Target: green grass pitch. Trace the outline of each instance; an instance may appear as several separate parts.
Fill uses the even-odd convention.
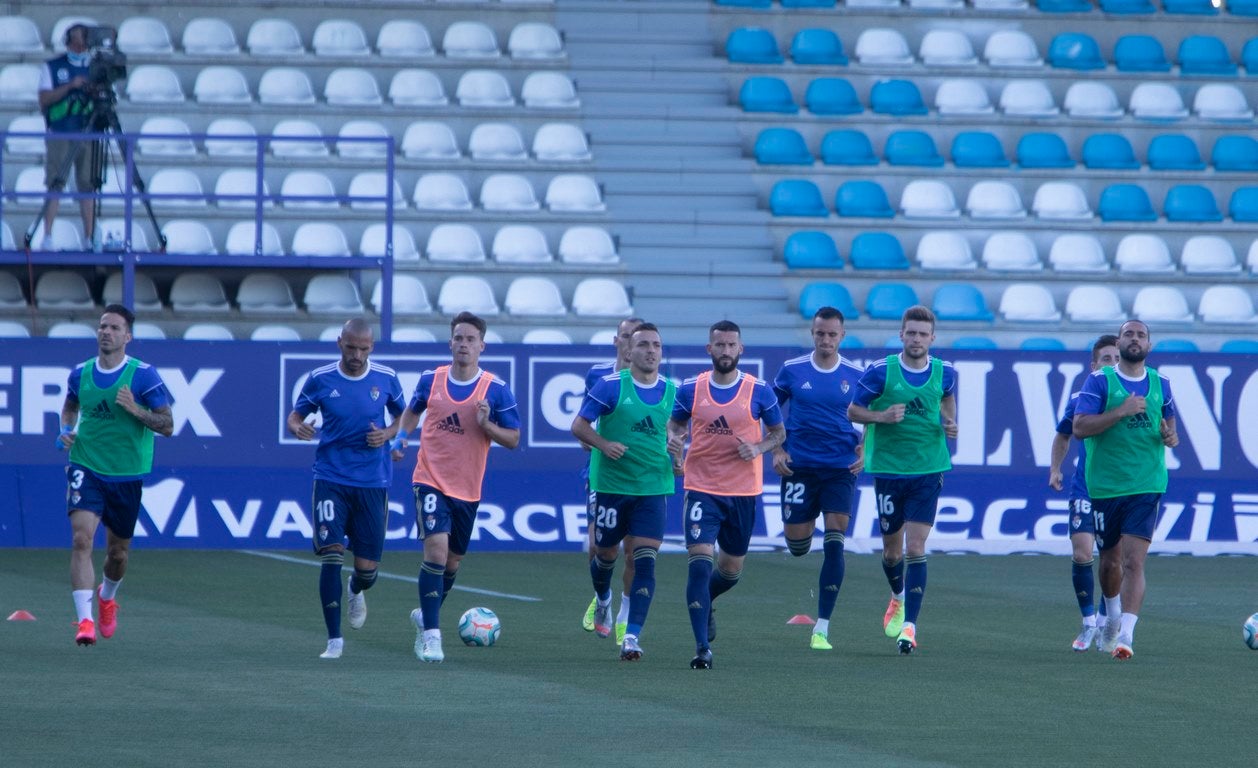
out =
[[[819,552],[798,560],[781,553],[751,555],[739,586],[718,601],[714,670],[688,670],[693,649],[684,602],[685,556],[660,557],[657,596],[642,638],[645,656],[639,663],[619,662],[613,642],[581,631],[578,623],[591,594],[584,554],[470,554],[458,585],[538,598],[530,602],[455,589],[444,607],[446,663],[426,666],[414,659],[408,613],[415,604],[416,551],[387,552],[381,579],[369,594],[368,624],[357,632],[346,628],[346,653],[338,662],[318,659],[326,640],[317,599],[317,569],[301,563],[236,552],[135,551],[121,592],[119,632],[91,649],[74,646],[66,551],[8,550],[0,553],[0,616],[29,609],[38,621],[0,623],[0,764],[7,767],[92,765],[157,766],[471,765],[476,766],[855,766],[1221,765],[1246,763],[1258,744],[1254,718],[1258,655],[1241,643],[1240,623],[1258,607],[1252,558],[1153,557],[1148,564],[1149,592],[1130,663],[1068,650],[1078,624],[1066,557],[932,555],[917,654],[901,658],[880,630],[887,589],[876,556],[851,555],[830,634],[834,652],[809,650],[806,628],[785,623],[794,613],[814,614]],[[456,617],[473,605],[487,605],[503,618],[503,636],[493,649],[466,648],[457,640]]]

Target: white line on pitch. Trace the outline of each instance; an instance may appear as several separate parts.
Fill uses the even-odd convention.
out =
[[[456,584],[453,589],[487,596],[526,602],[541,602],[542,598],[464,586]],[[314,566],[320,566],[321,562],[263,551],[247,550],[238,550],[239,553],[286,562]],[[379,572],[377,577],[412,583],[416,583],[416,577],[383,572]]]

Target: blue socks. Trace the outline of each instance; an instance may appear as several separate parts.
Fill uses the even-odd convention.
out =
[[[349,591],[353,594],[358,594],[371,588],[377,580],[378,569],[363,570],[355,568],[348,585]]]
[[[714,561],[710,555],[690,555],[688,563],[688,575],[686,591],[687,606],[697,649],[701,650],[707,648],[708,614],[711,607],[711,600],[709,583],[713,575]]]
[[[844,575],[845,568],[844,551],[844,533],[839,531],[826,531],[824,535],[823,558],[819,580],[818,617],[829,620],[835,606]]]
[[[594,590],[600,601],[605,602],[611,600],[611,591],[610,587],[616,560],[606,561],[596,555],[590,562],[590,571]]]
[[[340,601],[342,596],[341,575],[344,557],[342,553],[329,553],[320,556],[322,563],[319,582],[319,591],[325,623],[329,639],[341,638],[341,610]]]
[[[741,571],[730,573],[717,568],[709,580],[709,602],[714,601],[717,597],[733,588],[740,578]]]
[[[445,564],[441,564],[424,561],[421,566],[418,580],[419,600],[426,630],[439,629],[440,625],[440,610],[444,597],[443,583],[445,568]]]
[[[1090,559],[1085,563],[1072,562],[1072,581],[1082,616],[1086,618],[1095,614],[1094,597],[1094,588],[1093,567],[1094,561]]]
[[[905,622],[916,624],[918,615],[921,607],[927,582],[927,564],[925,555],[916,557],[909,557],[905,559],[906,568],[905,583],[906,592],[905,611]]]
[[[442,577],[442,584],[441,603],[443,604],[450,591],[451,591],[455,582],[457,576],[457,572],[444,571]]]
[[[882,564],[884,572],[893,595],[899,595],[904,593],[905,587],[905,569],[903,557],[894,563],[889,563],[883,559]]]
[[[635,569],[634,577],[632,581],[626,634],[639,636],[650,606],[655,589],[655,569],[657,550],[651,547],[636,547],[633,553]]]

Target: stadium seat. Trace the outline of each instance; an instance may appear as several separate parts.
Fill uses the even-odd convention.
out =
[[[885,232],[862,232],[853,238],[850,248],[850,259],[854,268],[862,270],[906,270],[911,267],[900,241],[892,234]]]
[[[805,95],[805,105],[810,112],[816,115],[850,115],[863,113],[864,108],[860,102],[851,83],[841,78],[816,78],[809,83]],[[796,109],[792,101],[789,109],[783,111],[794,113]]]
[[[1104,83],[1089,81],[1074,82],[1068,89],[1063,101],[1064,110],[1073,118],[1102,119],[1115,119],[1123,116],[1123,110],[1112,87]]]
[[[1026,69],[1043,67],[1043,62],[1034,39],[1027,33],[1021,30],[998,30],[989,36],[984,46],[983,57],[991,68],[1017,68]]]
[[[236,292],[236,302],[242,314],[288,314],[296,311],[296,305],[290,285],[283,277],[272,273],[250,273],[243,278]]]
[[[343,158],[386,158],[390,153],[388,141],[390,134],[387,128],[379,122],[372,120],[350,120],[343,123],[337,134],[336,153]]]
[[[292,67],[276,67],[265,70],[258,83],[258,98],[260,103],[278,105],[314,104],[316,100],[314,90],[309,78],[303,70]]]
[[[572,339],[568,334],[558,329],[530,329],[521,337],[521,343],[528,344],[573,344]]]
[[[301,337],[297,330],[290,326],[278,324],[262,324],[254,328],[249,337],[250,341],[263,342],[301,342]]]
[[[799,66],[846,66],[850,62],[845,53],[840,39],[836,33],[829,29],[819,28],[804,28],[795,34],[790,49],[791,60]]]
[[[339,340],[340,334],[343,327],[342,325],[333,325],[324,328],[320,333],[317,339],[322,342],[335,342]]]
[[[96,229],[102,243],[102,249],[106,252],[121,252],[126,250],[126,220],[122,217],[115,218],[99,218],[96,223]],[[147,223],[138,217],[133,220],[131,234],[131,250],[135,252],[148,252],[152,250],[149,246],[146,232],[150,230]]]
[[[366,35],[362,27],[356,21],[345,19],[325,19],[316,26],[312,36],[312,45],[315,55],[326,57],[365,57],[371,54]]]
[[[1258,187],[1238,187],[1233,193],[1229,202],[1229,216],[1236,222],[1250,223],[1258,222]]]
[[[1152,35],[1130,34],[1119,37],[1114,46],[1114,62],[1117,70],[1127,72],[1165,72],[1170,71],[1171,65],[1165,54],[1162,44]]]
[[[999,102],[1000,108],[1006,115],[1022,117],[1050,117],[1060,113],[1051,93],[1045,83],[1038,81],[1014,79],[1008,82],[1002,90]]]
[[[1156,221],[1158,217],[1153,208],[1147,193],[1141,186],[1133,184],[1114,184],[1105,188],[1101,193],[1097,211],[1103,221]]]
[[[1019,344],[1019,349],[1027,351],[1061,351],[1063,352],[1068,350],[1066,344],[1059,339],[1054,337],[1028,337]]]
[[[1141,82],[1135,86],[1129,97],[1128,108],[1132,115],[1138,118],[1153,120],[1177,120],[1188,116],[1188,112],[1178,91],[1169,84],[1156,82]]]
[[[548,185],[545,197],[545,206],[553,212],[591,213],[604,211],[606,207],[603,201],[601,191],[594,179],[588,176],[576,174],[559,174],[552,178]]]
[[[1212,0],[1163,0],[1163,12],[1170,14],[1213,15],[1219,14],[1219,9]]]
[[[1155,6],[1148,0],[1099,0],[1100,7],[1103,12],[1111,14],[1151,14],[1157,12]]]
[[[20,207],[39,207],[42,203],[47,190],[45,179],[45,170],[42,164],[38,166],[31,166],[21,170],[13,185],[12,192],[15,193],[13,204]]]
[[[1246,288],[1236,285],[1217,285],[1208,287],[1203,292],[1199,301],[1197,313],[1204,323],[1250,324],[1258,321],[1251,295]]]
[[[231,341],[235,339],[229,328],[217,323],[196,323],[187,327],[181,338],[186,341]]]
[[[545,277],[526,276],[516,278],[508,287],[504,301],[504,305],[508,313],[514,316],[558,317],[566,316],[567,312],[558,288],[551,280]]]
[[[392,312],[396,314],[413,315],[422,315],[431,314],[433,309],[424,286],[418,277],[412,275],[395,273],[392,278]],[[383,290],[384,280],[376,281],[371,294],[370,303],[377,314],[383,313]]]
[[[512,59],[523,60],[561,60],[566,56],[562,37],[559,31],[550,24],[539,22],[522,22],[514,27],[508,36],[507,49]]]
[[[33,21],[23,16],[16,15],[0,16],[0,52],[7,54],[21,54],[25,53],[40,54],[45,51],[39,29]]]
[[[1208,35],[1192,35],[1182,39],[1179,46],[1177,58],[1181,75],[1234,75],[1238,72],[1235,63],[1231,60],[1226,46],[1221,39]]]
[[[970,271],[976,269],[977,263],[974,259],[972,250],[967,239],[960,232],[948,231],[937,231],[924,234],[917,245],[916,256],[919,267],[924,270]]]
[[[257,142],[248,137],[256,137],[256,130],[250,122],[239,118],[216,118],[206,128],[205,148],[208,155],[215,156],[255,155],[257,150]]]
[[[924,115],[928,112],[920,92],[915,84],[909,80],[881,80],[874,83],[871,89],[870,99],[871,109],[874,113],[897,116]]]
[[[826,306],[831,306],[839,310],[849,322],[859,317],[859,312],[856,308],[846,287],[838,283],[828,282],[813,282],[805,285],[801,291],[798,302],[798,309],[801,317],[811,320],[819,308]]]
[[[352,256],[346,235],[339,226],[331,222],[315,221],[301,224],[295,231],[292,238],[291,252],[293,256],[326,258],[337,257],[347,257]]]
[[[994,232],[985,242],[981,259],[987,271],[1039,271],[1043,269],[1035,242],[1024,232],[1014,231]]]
[[[304,119],[282,119],[272,129],[272,137],[269,147],[271,152],[277,157],[324,157],[329,155],[329,150],[317,125],[312,121]]]
[[[1060,321],[1061,316],[1051,292],[1042,285],[1022,283],[1009,285],[1002,294],[999,306],[999,313],[1004,320],[1010,322],[1025,322],[1052,323]]]
[[[847,0],[845,4],[848,8],[897,8],[900,4],[900,0]]]
[[[390,193],[387,175],[384,171],[364,171],[356,174],[351,180],[347,190],[350,208],[354,210],[384,210],[387,206]],[[392,205],[395,212],[406,207],[406,200],[398,181],[395,176],[392,182]]]
[[[459,79],[456,88],[455,97],[460,105],[466,107],[487,107],[502,108],[514,106],[515,102],[510,86],[502,75],[495,71],[474,69],[464,72]]]
[[[334,210],[339,208],[341,204],[332,181],[320,171],[304,170],[290,171],[282,183],[280,194],[280,202],[283,207],[290,209],[317,210]]]
[[[10,155],[27,155],[37,157],[43,157],[45,150],[45,144],[44,135],[46,131],[44,118],[40,115],[18,115],[9,122],[4,144],[4,151]],[[29,136],[14,136],[15,133],[38,134]]]
[[[761,64],[778,64],[784,62],[773,32],[767,29],[755,27],[742,27],[732,30],[725,41],[726,59],[732,63]]]
[[[461,154],[453,132],[446,123],[435,121],[416,121],[407,126],[401,144],[402,155],[409,159],[440,160],[457,160]]]
[[[902,317],[905,310],[912,306],[920,304],[917,294],[910,285],[902,283],[878,283],[871,286],[865,301],[865,313],[871,318],[877,320],[892,320],[899,321]]]
[[[1098,285],[1080,285],[1073,288],[1068,295],[1066,305],[1066,314],[1072,322],[1083,323],[1104,323],[1125,321],[1128,317],[1122,306],[1118,296],[1111,287]]]
[[[217,250],[213,236],[205,224],[199,221],[178,219],[167,221],[162,227],[162,232],[166,239],[166,253],[181,255],[217,255]]]
[[[833,8],[836,4],[836,0],[782,0],[782,6],[784,9],[797,8]]]
[[[249,104],[252,99],[248,86],[243,74],[236,67],[224,66],[208,66],[199,71],[194,83],[193,94],[196,101],[202,104]]]
[[[961,31],[950,29],[930,29],[922,38],[918,50],[918,57],[926,67],[960,67],[977,65],[978,60],[970,40]]]
[[[132,329],[132,336],[134,340],[156,340],[165,339],[166,335],[162,328],[153,323],[135,322]]]
[[[950,346],[954,349],[983,350],[995,350],[1000,347],[995,340],[985,336],[960,336],[955,338]]]
[[[1193,112],[1201,119],[1230,122],[1235,121],[1247,121],[1253,118],[1254,112],[1250,107],[1243,92],[1236,86],[1230,84],[1211,83],[1200,86],[1193,100]]]
[[[1104,69],[1106,65],[1096,40],[1086,33],[1076,32],[1064,32],[1057,35],[1051,40],[1047,57],[1050,64],[1055,68],[1083,71],[1099,70]]]
[[[386,224],[378,222],[368,225],[364,230],[360,238],[358,251],[359,255],[366,257],[381,258],[386,258],[386,235],[388,231]],[[410,230],[395,223],[393,227],[392,248],[394,261],[417,261],[421,257]]]
[[[1258,141],[1249,135],[1223,135],[1216,140],[1211,153],[1211,163],[1217,171],[1253,172],[1258,171]]]
[[[532,143],[532,153],[539,162],[581,162],[591,160],[592,156],[586,134],[578,125],[567,123],[547,123],[540,126],[534,135]]]
[[[428,30],[421,22],[409,19],[391,19],[381,26],[376,39],[376,49],[383,58],[426,58],[435,56],[435,50]]]
[[[943,167],[944,160],[935,147],[934,140],[928,132],[917,130],[898,130],[890,133],[887,137],[884,148],[884,158],[891,165],[904,166]]]
[[[739,91],[739,104],[744,112],[757,113],[774,113],[793,114],[798,111],[789,87],[784,81],[776,77],[762,76],[752,76],[743,81]]]
[[[1163,213],[1169,221],[1196,222],[1215,222],[1222,221],[1223,217],[1213,195],[1206,186],[1193,184],[1174,185],[1167,191],[1164,203]]]
[[[851,180],[841,184],[836,191],[836,213],[843,217],[893,218],[895,214],[882,187],[875,182],[866,180]]]
[[[1093,235],[1081,233],[1068,233],[1057,236],[1050,249],[1049,262],[1056,272],[1083,272],[1096,273],[1109,271],[1109,266],[1103,249],[1098,239]]]
[[[1247,354],[1249,355],[1258,354],[1258,341],[1250,339],[1226,339],[1220,347],[1219,352],[1229,354]]]
[[[993,317],[982,294],[977,287],[969,283],[959,282],[940,285],[935,291],[932,303],[932,309],[939,320],[969,322],[991,322]]]
[[[839,129],[830,131],[823,137],[821,145],[821,160],[828,165],[845,165],[850,166],[877,165],[878,161],[869,138],[858,129]]]
[[[1190,171],[1203,170],[1205,165],[1193,140],[1184,134],[1161,134],[1151,139],[1147,152],[1147,163],[1151,169],[1161,171]]]
[[[976,79],[946,79],[940,83],[935,96],[936,110],[942,115],[977,115],[994,113],[994,108],[983,85]]]
[[[1201,351],[1196,343],[1189,339],[1185,339],[1169,338],[1160,340],[1154,343],[1153,348],[1156,353],[1161,355],[1185,353],[1196,353]]]
[[[174,52],[170,34],[163,22],[157,18],[141,16],[125,18],[117,28],[116,45],[118,49],[130,55],[166,55]]]
[[[445,31],[442,41],[442,50],[446,57],[460,59],[491,59],[500,57],[501,53],[494,33],[490,27],[478,21],[458,21],[451,24]]]
[[[1246,266],[1252,274],[1258,274],[1258,238],[1251,243],[1247,253],[1246,262]]]
[[[754,147],[754,153],[757,163],[773,165],[812,165],[813,159],[802,136],[793,128],[771,127],[761,131],[757,137]]]
[[[1258,74],[1258,37],[1248,39],[1241,50],[1240,61],[1244,67],[1247,75],[1252,77]]]
[[[1171,258],[1169,248],[1162,238],[1154,234],[1138,233],[1125,236],[1119,243],[1115,252],[1115,265],[1120,273],[1163,273],[1174,272],[1176,268]]]
[[[390,339],[393,342],[426,343],[436,342],[437,340],[434,334],[430,331],[424,328],[413,326],[398,325],[394,324]]]
[[[0,272],[0,310],[17,310],[26,309],[27,303],[21,283],[14,274],[7,272]]]
[[[1217,235],[1198,235],[1190,238],[1185,242],[1180,255],[1180,263],[1186,274],[1232,274],[1239,273],[1241,269],[1236,253],[1229,241]]]
[[[540,204],[528,179],[520,174],[496,173],[486,177],[482,184],[479,195],[479,201],[483,209],[487,211],[522,212],[540,210]]]
[[[1008,167],[1009,163],[999,139],[994,135],[985,131],[966,131],[955,134],[951,147],[950,154],[953,164],[960,168],[999,168]]]
[[[153,205],[158,208],[179,207],[202,207],[206,205],[206,198],[198,177],[190,170],[179,168],[161,168],[150,178],[147,191],[153,198]],[[122,199],[116,199],[120,205]]]
[[[52,236],[53,240],[53,251],[70,252],[79,252],[84,250],[84,243],[78,223],[73,223],[67,218],[59,218],[53,222]],[[31,243],[37,244],[42,242],[44,235],[44,221],[38,221]]]
[[[1136,159],[1133,148],[1126,137],[1117,133],[1100,133],[1089,136],[1084,142],[1082,148],[1082,160],[1088,169],[1125,170],[1134,170],[1139,168],[1140,164]]]
[[[823,231],[796,231],[789,235],[783,247],[783,259],[789,269],[842,269],[842,261],[838,250],[832,238]]]
[[[444,106],[449,102],[441,81],[433,72],[421,69],[403,69],[396,72],[389,83],[388,99],[395,107],[423,107]]]
[[[572,303],[572,309],[578,316],[625,317],[633,314],[633,308],[624,286],[617,280],[605,278],[588,278],[581,281],[575,288]]]
[[[212,17],[200,17],[190,20],[184,28],[181,38],[181,47],[188,56],[237,56],[241,51],[232,27],[224,19]]]
[[[190,130],[182,119],[170,117],[150,117],[144,121],[140,129],[141,137],[135,141],[141,155],[178,156],[196,156],[196,148],[190,137]],[[154,137],[145,139],[145,133]],[[160,134],[168,134],[164,137],[156,137]]]
[[[1182,292],[1174,286],[1145,286],[1137,292],[1132,305],[1132,313],[1135,318],[1147,322],[1181,322],[1185,323],[1192,322],[1193,315]]]
[[[859,36],[855,48],[855,56],[862,65],[870,66],[911,65],[914,60],[906,40],[900,32],[893,28],[866,28]]]
[[[246,35],[246,47],[252,56],[294,57],[302,55],[304,50],[300,34],[292,23],[284,19],[265,18],[254,21]]]
[[[231,256],[283,256],[284,252],[280,237],[274,226],[268,222],[263,222],[260,242],[257,233],[255,221],[243,221],[232,224],[225,239],[225,253]]]
[[[130,69],[126,84],[126,94],[129,101],[139,104],[165,104],[182,103],[186,98],[177,74],[174,70],[163,65],[140,65]]]
[[[931,179],[911,180],[903,189],[900,200],[900,210],[904,216],[912,218],[955,218],[960,216],[960,211],[950,185],[942,181]]]
[[[499,263],[532,264],[541,264],[553,261],[553,256],[550,251],[545,235],[537,228],[529,225],[513,225],[502,226],[494,236],[491,247],[491,252],[495,261]]]
[[[493,123],[480,123],[473,128],[468,138],[468,153],[473,160],[482,161],[526,161],[528,156],[524,141],[518,129],[510,123],[491,122]]]
[[[614,264],[620,261],[616,243],[608,232],[600,227],[586,226],[575,226],[567,228],[561,237],[558,249],[560,260],[567,264]]]
[[[486,257],[483,242],[475,229],[465,224],[438,224],[430,233],[424,250],[430,261],[439,262],[479,263],[485,261]]]
[[[966,209],[972,219],[1018,219],[1027,216],[1019,192],[1011,183],[1002,181],[979,181],[972,187],[967,197]]]
[[[368,70],[360,68],[337,68],[330,72],[324,86],[324,99],[329,105],[344,106],[362,106],[381,105],[383,101],[377,82]]]
[[[321,274],[312,277],[305,290],[302,301],[308,312],[319,314],[359,314],[364,310],[357,285],[348,277],[341,275]]]
[[[216,276],[200,272],[185,272],[176,276],[170,288],[169,297],[170,305],[175,312],[204,313],[227,313],[230,308],[223,285]]]
[[[66,52],[65,39],[66,33],[70,26],[80,24],[91,27],[100,25],[100,21],[92,17],[75,15],[60,17],[53,25],[49,37],[49,43],[54,53],[58,54]]]
[[[87,339],[91,339],[96,337],[96,332],[94,328],[86,323],[68,322],[57,322],[48,328],[47,334],[47,338],[72,339],[78,338]]]
[[[814,183],[806,180],[790,179],[783,179],[773,185],[769,198],[770,213],[775,216],[794,216],[825,217],[829,215],[820,191]]]
[[[1019,166],[1023,168],[1073,168],[1075,163],[1064,140],[1057,133],[1035,132],[1025,134],[1018,140],[1016,154]]]
[[[462,178],[455,174],[440,172],[423,174],[417,181],[411,198],[417,210],[425,211],[463,211],[472,210],[473,206],[469,192]]]
[[[155,285],[151,277],[144,273],[136,272],[134,276],[132,309],[145,312],[161,312],[162,304]],[[123,276],[121,272],[113,272],[107,278],[102,289],[101,299],[103,304],[122,303],[123,289]]]

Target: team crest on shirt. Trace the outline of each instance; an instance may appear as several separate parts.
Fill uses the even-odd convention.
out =
[[[377,401],[380,395],[380,391],[379,387],[374,386],[370,388],[369,394],[372,401]]]
[[[843,394],[847,394],[850,390],[850,386],[849,381],[845,379],[841,381],[840,389]]]
[[[329,535],[328,528],[324,525],[320,525],[319,532],[318,536],[319,536],[320,541],[326,541]]]
[[[436,521],[434,515],[428,515],[425,519],[425,525],[426,529],[430,531],[434,529]]]

